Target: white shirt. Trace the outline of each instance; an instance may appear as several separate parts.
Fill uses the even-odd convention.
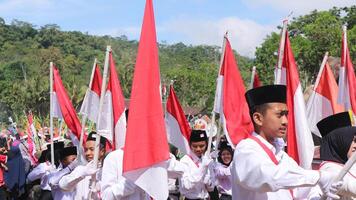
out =
[[[193,153],[189,154],[191,155],[186,155],[179,161],[186,166],[183,174],[180,180],[180,190],[181,194],[187,198],[194,199],[203,199],[209,197],[208,191],[213,191],[214,187],[212,183],[210,172],[207,167],[201,167],[202,161]]]
[[[44,162],[42,163],[41,163],[37,166],[28,174],[27,179],[32,182],[38,179],[41,179],[40,186],[41,189],[44,190],[51,190],[51,188],[48,183],[48,179],[46,175],[47,175],[51,172],[49,171],[54,169],[50,163],[51,162]]]
[[[219,193],[223,194],[232,195],[231,176],[231,171],[229,166],[226,166],[218,162],[218,163],[215,164],[214,171],[215,176],[217,180],[217,188],[219,192]]]
[[[145,200],[145,199],[149,200],[151,198],[145,192],[129,180],[122,176],[123,150],[119,149],[112,152],[107,155],[104,161],[102,179],[101,183],[102,199],[105,200]],[[151,182],[154,183],[154,180]]]
[[[71,172],[69,168],[67,167],[63,169],[61,165],[57,170],[47,175],[49,184],[51,188],[52,196],[54,200],[73,200],[74,198],[74,192],[72,191],[62,191],[59,186],[59,182],[63,176],[64,176],[70,173]]]
[[[338,193],[339,197],[340,195],[340,200],[349,200],[356,199],[356,165],[353,165],[353,166],[343,179],[343,184],[340,189]],[[342,169],[344,165],[334,162],[326,161],[321,164],[320,169],[320,170],[327,171],[327,173],[329,173],[333,175],[331,176],[337,177],[339,173]],[[323,194],[319,186],[317,186],[312,189],[312,191],[309,196],[308,199],[313,200],[321,199],[320,198]]]
[[[263,138],[254,132],[252,135],[256,137],[272,151],[278,162],[278,166],[273,162],[261,146],[255,141],[249,138],[242,140],[236,147],[231,169],[232,179],[232,196],[234,200],[268,200],[284,200],[293,199],[289,190],[297,187],[308,187],[316,185],[320,177],[319,172],[312,170],[306,170],[298,166],[296,162],[285,153],[282,149],[278,148],[277,149]]]
[[[77,200],[87,200],[89,199],[90,187],[92,176],[86,176],[85,174],[86,166],[80,165],[82,166],[77,166],[71,173],[66,175],[61,178],[59,182],[59,186],[63,191],[70,192],[74,192],[74,199]],[[93,192],[91,196],[92,196],[93,199],[100,199],[100,190],[101,172],[101,168],[96,174],[96,186],[95,188],[97,192]]]

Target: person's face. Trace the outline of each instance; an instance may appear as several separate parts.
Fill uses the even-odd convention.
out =
[[[204,141],[200,141],[198,142],[191,142],[190,146],[191,148],[191,149],[196,156],[200,157],[205,153],[207,146],[206,142]]]
[[[221,154],[221,158],[224,164],[228,165],[231,161],[232,160],[232,156],[230,152],[229,151],[225,149],[226,150],[223,150]]]
[[[86,142],[85,145],[85,156],[87,161],[89,162],[93,160],[94,156],[95,145],[95,141],[90,140]]]
[[[0,154],[5,155],[7,154],[7,147],[3,146],[5,147],[1,147],[0,150]]]
[[[62,161],[62,164],[65,168],[67,166],[75,160],[77,156],[75,155],[68,155],[70,156],[66,156]]]
[[[260,131],[266,136],[268,140],[273,140],[276,138],[286,137],[285,136],[287,132],[288,118],[288,109],[286,104],[284,103],[269,103],[267,108],[266,109],[264,114],[260,113],[257,112],[253,114],[254,119],[256,124],[260,126]]]
[[[349,150],[347,154],[348,160],[356,151],[356,136],[355,136],[352,143],[351,144]]]

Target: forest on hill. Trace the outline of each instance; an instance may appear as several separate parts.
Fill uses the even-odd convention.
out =
[[[15,20],[7,23],[0,17],[0,123],[6,122],[9,115],[19,122],[24,118],[24,111],[32,111],[41,121],[48,119],[49,109],[49,62],[53,61],[59,69],[66,88],[75,108],[79,109],[87,87],[94,58],[98,59],[100,66],[103,67],[106,45],[111,45],[117,69],[125,97],[130,98],[131,85],[138,43],[136,40],[130,40],[124,35],[119,37],[91,35],[76,31],[62,31],[57,24],[50,24],[40,27],[27,22]],[[309,14],[295,18],[290,21],[288,29],[290,34],[292,46],[300,72],[300,76],[304,86],[311,84],[314,80],[325,52],[329,51],[332,56],[340,57],[342,25],[347,23],[348,31],[348,40],[351,56],[356,61],[356,6],[343,8],[334,8],[328,11],[314,11]],[[219,68],[221,47],[205,45],[194,46],[181,43],[171,44],[159,42],[159,57],[162,83],[168,85],[171,79],[175,81],[175,89],[180,100],[183,105],[197,107],[210,111],[214,100],[215,82]],[[280,36],[278,31],[268,34],[261,46],[256,48],[256,54],[254,59],[244,57],[235,52],[241,74],[247,86],[250,78],[251,68],[255,65],[262,81],[265,84],[273,82],[273,69],[277,62],[277,53]]]

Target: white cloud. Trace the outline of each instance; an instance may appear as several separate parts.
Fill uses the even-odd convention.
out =
[[[216,20],[192,20],[193,18],[176,19],[176,20],[168,22],[162,25],[159,35],[170,34],[178,35],[181,41],[188,44],[205,44],[222,46],[223,34],[227,31],[229,32],[228,36],[230,40],[232,47],[242,55],[254,58],[255,48],[262,43],[266,35],[276,30],[276,25],[262,25],[250,20],[231,17]]]
[[[293,11],[293,16],[297,16],[307,14],[311,11],[316,9],[319,10],[327,10],[332,8],[333,7],[339,7],[350,6],[355,5],[355,0],[242,0],[246,6],[253,7],[267,8],[266,9],[270,8],[274,9],[278,11],[283,11],[287,14]]]

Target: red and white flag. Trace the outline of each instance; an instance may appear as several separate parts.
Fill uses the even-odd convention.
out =
[[[27,141],[28,149],[30,156],[31,160],[31,164],[34,165],[38,162],[38,161],[35,155],[36,151],[35,145],[34,138],[38,136],[35,135],[37,135],[36,130],[33,123],[33,117],[31,112],[30,112],[27,117],[28,122],[27,133],[28,134]]]
[[[217,81],[217,87],[215,95],[214,108],[214,112],[219,113],[224,132],[230,144],[234,147],[238,144],[239,141],[248,137],[252,133],[253,129],[253,125],[249,114],[249,110],[248,105],[245,98],[245,87],[236,62],[234,54],[228,39],[225,36],[225,48],[222,63]]]
[[[347,43],[347,34],[346,27],[344,27],[342,42],[341,63],[341,65],[339,71],[339,84],[338,103],[344,105],[345,110],[352,110],[355,115],[356,111],[356,82],[354,70]]]
[[[112,145],[113,145],[113,149],[118,149],[123,147],[125,143],[126,127],[125,104],[125,100],[123,94],[118,76],[116,71],[115,62],[112,56],[112,52],[110,50],[109,55],[109,78],[107,90],[105,94],[103,106],[101,114],[101,120],[99,124],[98,131],[99,134],[109,140]]]
[[[54,111],[54,116],[58,117],[63,118],[68,128],[71,132],[72,134],[76,136],[78,140],[79,140],[82,127],[78,118],[75,110],[68,96],[64,86],[63,85],[58,69],[54,66],[53,69],[53,95]]]
[[[94,73],[92,79],[90,82],[91,87],[89,88],[88,89],[86,93],[79,113],[88,117],[88,119],[95,123],[97,122],[98,113],[99,111],[99,105],[101,90],[102,78],[98,64],[96,64],[94,69]]]
[[[308,101],[306,111],[307,109],[307,120],[309,123],[310,130],[317,136],[321,137],[319,130],[316,125],[319,121],[331,115],[344,111],[343,106],[337,103],[337,98],[338,86],[335,79],[332,71],[327,61],[328,56],[325,55],[323,64],[325,65],[321,67],[312,92],[310,96]]]
[[[262,84],[260,80],[255,66],[254,66],[252,70],[251,78],[250,89],[255,88],[262,86]]]
[[[314,150],[314,145],[309,127],[306,116],[306,112],[304,99],[298,73],[297,67],[292,50],[288,34],[288,31],[286,31],[284,47],[284,52],[282,60],[282,64],[281,75],[280,80],[275,81],[277,83],[286,85],[287,89],[287,104],[289,112],[288,117],[287,145],[287,151],[288,155],[292,157],[300,166],[306,169],[311,168],[311,163],[313,158]]]
[[[160,88],[160,77],[158,53],[153,7],[152,0],[147,0],[136,61],[132,87],[126,136],[126,140],[124,148],[123,169],[123,175],[128,179],[132,181],[150,195],[153,199],[164,200],[168,199],[168,179],[166,162],[169,158],[169,151],[164,119]]]
[[[189,154],[190,150],[189,142],[191,131],[191,129],[187,120],[185,116],[184,112],[174,91],[173,85],[170,85],[169,95],[167,100],[166,107],[165,123],[166,123],[167,134],[168,138],[168,142],[172,144],[178,148],[179,150],[185,154]]]

